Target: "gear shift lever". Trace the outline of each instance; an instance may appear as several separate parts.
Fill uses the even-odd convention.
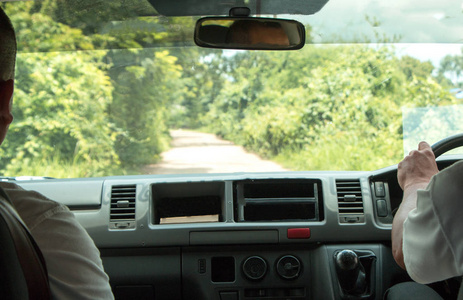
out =
[[[351,294],[356,295],[360,295],[364,293],[366,288],[365,271],[361,263],[360,263],[358,255],[354,251],[350,250],[343,250],[335,253],[335,261],[336,269],[340,285],[341,285],[342,289]]]

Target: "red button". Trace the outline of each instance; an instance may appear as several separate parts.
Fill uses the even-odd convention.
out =
[[[292,228],[287,230],[287,235],[288,239],[306,239],[310,238],[311,234],[310,232],[310,228]]]

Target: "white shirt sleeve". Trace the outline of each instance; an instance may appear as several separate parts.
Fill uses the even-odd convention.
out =
[[[404,224],[403,243],[404,263],[411,278],[417,282],[425,284],[443,280],[463,274],[463,238],[461,234],[463,229],[463,162],[459,162],[437,174],[432,179],[426,190],[418,190],[417,207],[410,212]]]
[[[44,220],[33,229],[31,233],[40,248],[45,259],[48,271],[51,291],[53,299],[86,299],[90,300],[97,299],[113,299],[108,277],[103,268],[99,252],[93,241],[85,230],[77,221],[71,211],[67,210],[58,210]]]

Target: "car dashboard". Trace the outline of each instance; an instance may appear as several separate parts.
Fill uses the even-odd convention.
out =
[[[400,203],[402,194],[396,179],[397,165],[382,170],[367,172],[302,172],[124,176],[80,179],[54,179],[22,181],[18,182],[23,188],[37,191],[68,206],[93,239],[98,247],[116,299],[219,299],[223,300],[250,299],[381,299],[385,290],[394,283],[406,280],[407,276],[395,263],[391,255],[390,238],[393,213]],[[358,289],[346,283],[353,274],[345,271],[339,261],[346,252],[354,253],[364,275],[362,288]],[[444,167],[454,162],[441,160],[439,164]]]

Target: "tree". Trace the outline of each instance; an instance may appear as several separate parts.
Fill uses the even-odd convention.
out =
[[[399,67],[406,77],[406,80],[410,81],[413,80],[413,77],[427,78],[432,75],[432,71],[434,70],[434,67],[430,61],[425,62],[421,62],[421,61],[415,58],[408,56],[403,56],[399,61]]]
[[[221,50],[197,48],[192,48],[171,50],[172,55],[178,58],[177,63],[182,66],[181,85],[180,92],[171,107],[170,125],[177,128],[199,128],[204,125],[202,117],[209,109],[209,105],[215,101],[216,97],[220,95],[226,79],[223,73],[223,66],[222,62],[224,58]]]
[[[110,131],[103,131],[110,139],[100,139],[107,142],[102,148],[107,153],[116,156],[113,166],[120,164],[132,166],[154,162],[167,146],[169,135],[166,124],[170,110],[168,106],[181,96],[178,79],[182,68],[175,63],[177,59],[163,49],[148,48],[163,40],[180,41],[186,34],[180,30],[167,35],[166,27],[181,22],[193,23],[192,19],[183,20],[175,18],[168,23],[161,19],[138,17],[140,11],[144,11],[148,5],[134,5],[134,1],[116,2],[97,1],[92,3],[92,7],[105,5],[105,9],[87,10],[83,1],[53,0],[46,0],[41,2],[7,5],[17,29],[20,51],[35,52],[58,52],[72,50],[79,56],[87,58],[86,62],[67,60],[70,65],[67,69],[60,68],[64,75],[55,74],[55,76],[68,76],[67,71],[74,72],[74,75],[87,77],[94,82],[101,82],[93,75],[104,77],[105,81],[101,88],[108,87],[111,93],[101,110],[97,111],[105,121]],[[89,83],[88,87],[82,87],[82,96],[90,100],[92,95],[85,95],[86,89],[92,87]],[[73,68],[80,68],[91,72],[77,74]],[[34,83],[30,78],[20,82],[25,85]],[[84,69],[87,62],[97,69]],[[53,59],[45,54],[42,59]],[[127,5],[126,9],[121,9],[120,5]],[[61,80],[49,77],[57,83]],[[65,99],[54,99],[58,103]],[[69,153],[71,145],[64,152]],[[29,30],[36,27],[39,31]],[[66,57],[65,52],[60,57]],[[80,99],[75,102],[85,101]],[[89,52],[78,52],[82,50]],[[20,70],[26,72],[30,70]]]
[[[167,125],[168,116],[170,103],[174,102],[179,90],[178,84],[182,68],[176,64],[176,58],[170,55],[168,51],[158,51],[151,49],[141,50],[112,50],[107,57],[111,62],[112,68],[108,71],[114,86],[114,101],[108,106],[109,118],[121,131],[117,138],[115,148],[123,164],[133,166],[155,162],[161,152],[167,148],[169,135]]]
[[[372,169],[395,163],[402,157],[402,107],[442,105],[455,103],[449,92],[432,77],[432,65],[408,57],[400,59],[395,56],[392,48],[386,47],[373,48],[366,46],[345,46],[306,47],[289,59],[285,59],[286,53],[270,52],[247,52],[234,55],[227,61],[226,78],[221,92],[215,99],[205,117],[212,130],[264,156],[282,160],[292,169],[312,169],[324,168],[331,162],[330,169]]]
[[[5,6],[17,30],[18,39],[23,45],[17,59],[13,113],[15,119],[10,129],[2,151],[2,168],[15,175],[28,168],[31,163],[39,161],[44,165],[55,161],[69,165],[76,164],[85,165],[83,176],[93,176],[101,174],[103,170],[110,171],[120,163],[113,147],[116,129],[109,120],[105,110],[112,100],[112,86],[108,76],[104,72],[105,67],[102,60],[106,53],[102,51],[94,52],[41,52],[65,48],[70,49],[79,49],[90,40],[79,31],[55,22],[49,17],[39,14],[22,13],[21,9],[28,10],[29,2]],[[44,37],[39,37],[38,32],[22,29],[36,22]],[[29,53],[32,49],[39,49],[39,52]]]
[[[61,54],[54,53],[20,54],[17,59],[16,86],[13,113],[15,120],[10,128],[3,150],[2,159],[3,168],[7,168],[10,172],[17,174],[32,161],[37,160],[45,163],[58,157],[64,162],[69,163],[86,164],[88,173],[81,175],[97,175],[102,171],[118,165],[119,160],[112,146],[114,142],[113,127],[106,117],[105,111],[108,104],[112,99],[111,93],[112,89],[109,79],[95,64],[96,56],[65,53]]]
[[[463,47],[461,55],[448,55],[443,58],[440,63],[439,74],[441,78],[445,80],[445,78],[449,79],[455,87],[463,88]]]

